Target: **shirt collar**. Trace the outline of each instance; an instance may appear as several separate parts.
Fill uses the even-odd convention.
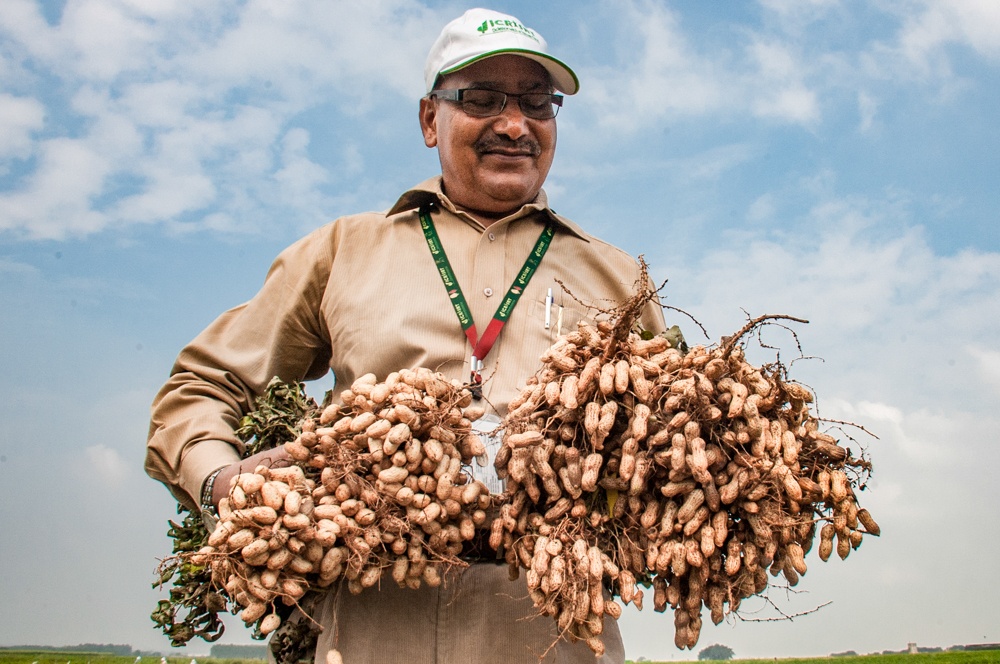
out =
[[[443,192],[441,175],[438,175],[427,180],[406,191],[388,211],[387,216],[393,215],[417,209],[423,205],[432,203],[440,205],[453,212],[457,212],[456,208]],[[534,201],[525,205],[513,215],[514,219],[530,215],[536,212],[542,212],[558,225],[579,238],[589,242],[591,238],[577,224],[553,211],[548,205],[547,197],[544,190],[540,190]]]

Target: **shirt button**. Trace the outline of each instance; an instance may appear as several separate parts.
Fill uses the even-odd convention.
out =
[[[486,288],[485,288],[483,292],[486,297],[491,297],[493,293],[493,289],[488,287]]]
[[[494,242],[496,238],[494,233],[490,232],[489,234],[488,232],[488,239],[492,242],[493,240]]]

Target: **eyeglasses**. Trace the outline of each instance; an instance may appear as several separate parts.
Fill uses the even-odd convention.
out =
[[[546,120],[554,118],[562,104],[563,96],[558,94],[544,93],[530,93],[512,94],[494,90],[478,88],[467,88],[465,89],[442,89],[432,90],[427,96],[460,103],[463,112],[471,116],[481,118],[497,116],[502,113],[509,98],[516,98],[521,112],[527,119]]]

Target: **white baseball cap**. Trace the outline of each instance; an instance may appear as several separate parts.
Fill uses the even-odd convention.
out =
[[[438,76],[452,73],[480,60],[503,54],[516,54],[538,62],[547,70],[556,89],[568,95],[575,94],[579,88],[579,82],[574,72],[566,64],[547,53],[547,44],[540,34],[525,26],[515,17],[487,9],[476,8],[468,10],[460,17],[447,24],[430,50],[424,71],[427,93],[432,90]]]

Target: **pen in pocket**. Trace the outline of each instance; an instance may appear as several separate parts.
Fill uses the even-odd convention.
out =
[[[553,297],[552,290],[553,289],[549,288],[546,296],[545,305],[545,329],[550,329],[551,325],[551,314],[553,302]]]

